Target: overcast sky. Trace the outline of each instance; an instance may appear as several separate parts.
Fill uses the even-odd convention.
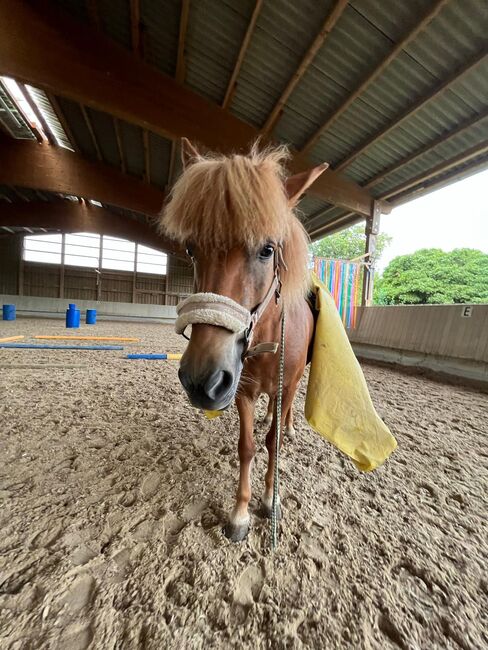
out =
[[[398,207],[394,209],[390,215],[381,215],[381,230],[394,238],[383,254],[378,264],[378,268],[381,272],[395,256],[411,253],[422,248],[440,248],[447,251],[457,248],[475,248],[488,253],[488,169],[476,175]]]

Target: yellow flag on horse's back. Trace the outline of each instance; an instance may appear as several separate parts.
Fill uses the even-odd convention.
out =
[[[383,463],[397,446],[396,440],[375,411],[362,370],[354,354],[333,299],[323,284],[313,275],[313,288],[315,295],[315,306],[318,314],[313,345],[313,351],[305,407],[305,416],[310,426],[344,453],[350,457],[358,468],[363,471],[371,471]]]

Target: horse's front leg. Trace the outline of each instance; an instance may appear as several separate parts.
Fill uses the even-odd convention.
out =
[[[273,491],[275,460],[276,434],[276,408],[275,409],[272,422],[269,432],[266,437],[266,445],[268,453],[268,464],[265,476],[265,489],[262,498],[262,512],[265,516],[270,518],[272,513]],[[280,450],[283,443],[283,433],[285,421],[288,429],[289,422],[293,428],[291,410],[296,388],[296,383],[294,386],[285,388],[283,393],[281,419]],[[281,508],[279,494],[278,497],[278,505],[277,510],[278,518],[281,518]],[[274,401],[276,407],[276,399]]]
[[[263,419],[263,424],[266,426],[272,425],[271,424],[273,418],[274,404],[274,397],[270,395],[269,398],[266,416]]]
[[[251,496],[251,469],[252,463],[255,453],[255,445],[253,435],[254,414],[255,400],[239,396],[236,400],[240,421],[240,435],[238,447],[240,466],[239,484],[236,497],[236,503],[228,522],[224,530],[225,535],[234,542],[242,541],[248,533],[250,520],[248,510],[248,506]]]

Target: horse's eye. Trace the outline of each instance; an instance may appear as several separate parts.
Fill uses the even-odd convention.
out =
[[[274,248],[271,244],[267,244],[260,250],[258,255],[260,259],[265,260],[266,260],[272,257],[274,253]]]
[[[189,247],[187,247],[186,250],[186,254],[191,258],[193,258],[193,250]]]

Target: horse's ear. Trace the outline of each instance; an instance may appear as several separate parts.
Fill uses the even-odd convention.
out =
[[[300,198],[322,173],[329,167],[329,163],[323,163],[310,169],[287,178],[285,182],[285,188],[288,198],[290,206],[293,207],[297,204]]]
[[[184,170],[185,169],[201,156],[198,151],[191,142],[187,138],[183,137],[181,140],[181,157]]]

